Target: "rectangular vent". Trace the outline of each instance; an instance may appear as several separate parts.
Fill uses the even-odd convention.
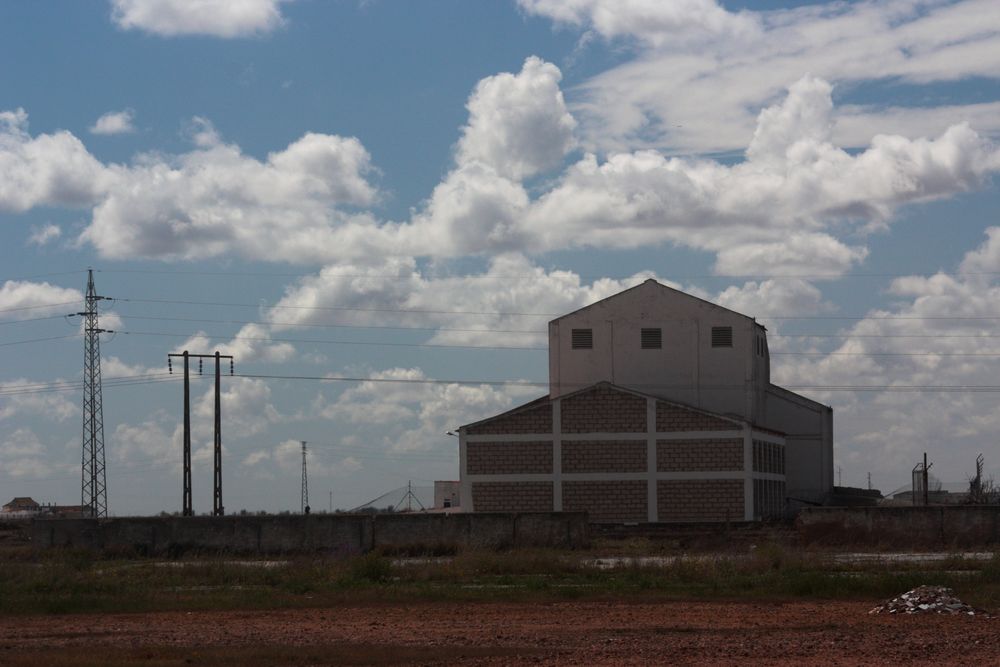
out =
[[[711,343],[712,347],[733,347],[733,338],[732,327],[712,327],[711,334]]]
[[[572,349],[593,349],[593,334],[592,329],[572,329]]]
[[[641,328],[641,349],[662,349],[662,330],[659,328]]]

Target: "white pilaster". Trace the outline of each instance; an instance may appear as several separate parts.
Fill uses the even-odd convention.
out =
[[[647,520],[652,523],[658,522],[657,468],[656,402],[654,398],[647,398]]]
[[[553,498],[553,511],[559,512],[563,511],[562,488],[561,445],[561,399],[557,399],[552,402],[552,454],[553,458],[552,462]]]
[[[754,500],[753,485],[753,436],[749,423],[743,427],[743,452],[744,496],[744,521],[752,521],[754,516],[754,509],[753,504]]]

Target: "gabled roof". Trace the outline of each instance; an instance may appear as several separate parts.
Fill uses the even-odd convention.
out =
[[[473,422],[459,426],[458,428],[471,428],[490,421],[517,413],[546,405],[551,402],[550,396],[547,394],[538,398],[510,409],[504,412]]]
[[[592,390],[597,387],[607,387],[617,391],[634,395],[645,398],[651,398],[659,402],[684,410],[732,423],[740,427],[748,425],[755,430],[773,433],[784,437],[785,433],[771,429],[765,429],[757,426],[739,417],[712,412],[664,397],[624,387],[605,381],[601,381],[569,393],[561,395],[556,399],[551,399],[546,395],[506,411],[460,427],[458,428],[469,428],[481,425],[506,416],[547,405],[554,400],[563,400]]]
[[[701,298],[660,283],[653,278],[649,278],[642,283],[570,312],[554,319],[549,322],[556,322],[567,317],[575,315],[597,306],[619,298],[626,294],[639,290],[646,290],[659,288],[663,294],[678,295],[707,305],[720,310],[748,319],[759,326],[763,327],[755,318],[719,305]]]
[[[30,497],[15,497],[8,503],[3,506],[5,507],[37,507],[40,505]]]
[[[659,402],[688,411],[730,422],[741,426],[750,423],[738,417],[712,412],[654,394],[640,391],[617,385],[607,381],[600,381],[586,387],[559,396],[557,400],[566,399],[602,386],[624,393],[630,394],[644,398],[651,398]]]

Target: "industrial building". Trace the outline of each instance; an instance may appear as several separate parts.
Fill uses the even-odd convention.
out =
[[[823,503],[833,489],[832,409],[770,383],[770,359],[765,328],[750,317],[650,280],[549,322],[549,394],[504,413],[460,427],[460,494],[464,511],[587,511],[592,522],[640,522],[757,520],[781,516],[797,505]]]

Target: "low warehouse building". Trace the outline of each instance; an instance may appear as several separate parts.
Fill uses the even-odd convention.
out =
[[[550,322],[550,394],[515,409],[459,428],[461,489],[464,511],[587,511],[594,522],[636,522],[758,520],[780,516],[796,501],[821,502],[832,490],[832,409],[771,384],[765,328],[748,317],[651,281]]]

